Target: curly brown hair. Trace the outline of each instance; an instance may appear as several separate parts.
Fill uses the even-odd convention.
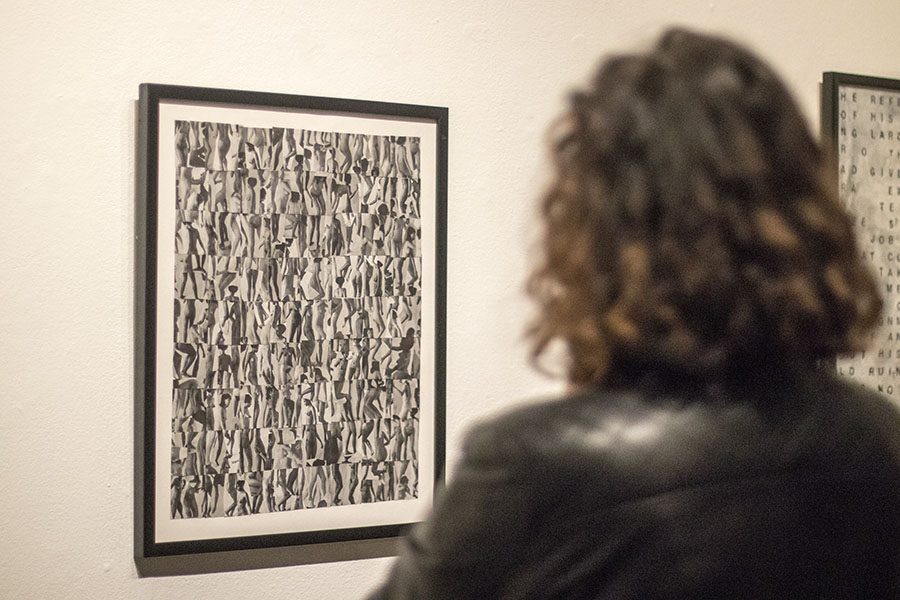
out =
[[[573,93],[554,145],[555,177],[541,203],[544,231],[542,258],[529,277],[528,290],[540,307],[540,316],[529,331],[537,363],[552,340],[563,340],[568,350],[568,380],[576,384],[603,383],[618,375],[656,369],[708,381],[756,365],[798,361],[807,363],[863,348],[882,308],[874,280],[861,260],[851,222],[838,201],[825,154],[813,138],[791,95],[773,71],[751,52],[729,41],[680,29],[666,31],[649,53],[613,56],[603,63],[588,89]]]

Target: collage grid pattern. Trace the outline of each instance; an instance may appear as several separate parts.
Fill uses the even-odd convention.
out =
[[[417,498],[421,308],[420,152],[418,139],[191,121],[176,121],[176,189],[171,518],[221,517]]]

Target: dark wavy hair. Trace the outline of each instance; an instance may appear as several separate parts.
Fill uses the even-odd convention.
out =
[[[851,222],[839,203],[828,167],[831,163],[813,138],[791,95],[773,71],[751,52],[727,40],[680,29],[667,30],[649,52],[606,59],[587,89],[573,93],[553,146],[555,176],[541,203],[544,231],[542,257],[530,276],[527,289],[539,305],[540,315],[529,331],[536,363],[553,340],[562,340],[567,348],[569,381],[578,384],[607,382],[619,375],[657,370],[710,380],[766,363],[814,361],[863,348],[882,308],[874,279],[860,259]]]

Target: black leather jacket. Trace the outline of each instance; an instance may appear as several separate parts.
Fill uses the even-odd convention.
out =
[[[402,552],[386,584],[371,598],[484,599],[579,598],[900,598],[900,418],[896,409],[881,397],[823,372],[775,378],[716,399],[632,391],[594,391],[520,408],[469,432],[461,461],[429,520],[404,540]]]

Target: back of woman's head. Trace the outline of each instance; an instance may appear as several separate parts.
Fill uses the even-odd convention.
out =
[[[545,233],[542,260],[532,274],[528,288],[542,311],[531,331],[536,359],[555,338],[565,342],[569,355],[568,378],[575,383],[601,382],[623,373],[657,369],[703,379],[715,379],[760,362],[811,361],[862,348],[881,310],[875,284],[860,258],[849,217],[842,210],[826,169],[827,162],[788,91],[771,69],[750,52],[726,40],[677,29],[666,32],[650,52],[612,57],[603,63],[588,89],[573,94],[554,147],[555,179],[542,200]]]

